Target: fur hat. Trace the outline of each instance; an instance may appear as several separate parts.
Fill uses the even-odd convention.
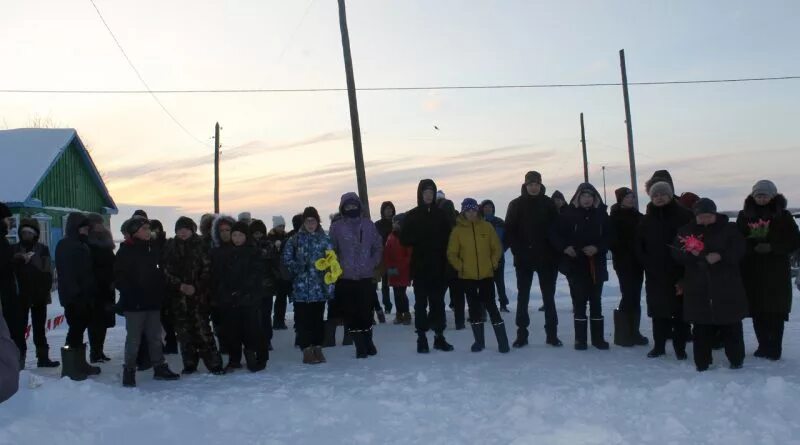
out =
[[[670,173],[666,170],[657,170],[650,179],[646,181],[645,186],[647,192],[649,196],[652,196],[650,192],[651,187],[655,184],[659,182],[664,182],[668,183],[671,189],[673,194],[675,190],[673,179]]]
[[[535,171],[530,171],[525,174],[524,184],[536,183],[541,184],[542,184],[542,176],[539,172]]]
[[[446,199],[446,195],[444,191],[442,190],[438,190],[436,193],[436,201]],[[428,189],[430,189],[429,187]]]
[[[461,212],[463,213],[470,210],[478,211],[479,209],[478,203],[475,199],[471,198],[466,198],[462,201],[461,206]]]
[[[309,218],[313,218],[317,220],[318,223],[321,223],[321,219],[319,213],[316,208],[310,206],[305,208],[302,215],[303,221],[304,221]]]
[[[671,186],[668,182],[662,182],[657,182],[651,185],[648,190],[648,193],[651,198],[656,195],[660,195],[662,194],[667,195],[671,198],[674,197],[674,192]]]
[[[138,216],[130,218],[124,225],[123,228],[124,233],[130,236],[132,236],[137,232],[145,225],[150,224],[150,221],[145,218]]]
[[[175,223],[175,230],[176,234],[180,229],[188,229],[194,233],[197,231],[197,225],[192,219],[185,216],[181,216]]]
[[[273,227],[284,226],[285,228],[286,222],[283,216],[279,215],[272,217],[272,225]]]
[[[713,200],[706,198],[701,198],[694,204],[693,209],[695,215],[708,214],[717,214],[717,207]]]
[[[753,185],[751,194],[754,198],[758,195],[766,195],[771,199],[775,197],[778,193],[777,187],[772,181],[766,180],[760,180]]]
[[[633,191],[629,188],[625,187],[621,187],[615,190],[616,203],[621,204],[625,197],[633,193]]]
[[[265,235],[267,234],[266,224],[262,221],[257,219],[254,219],[251,223],[249,227],[250,231],[250,235],[254,233],[259,232]]]

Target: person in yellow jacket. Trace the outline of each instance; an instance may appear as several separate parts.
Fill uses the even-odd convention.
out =
[[[456,226],[451,232],[448,245],[447,256],[449,262],[457,272],[469,304],[469,317],[475,339],[471,349],[474,353],[485,349],[484,326],[487,311],[491,320],[501,353],[509,353],[509,345],[504,323],[495,300],[493,289],[494,283],[494,274],[503,252],[502,246],[493,226],[479,216],[478,201],[467,197],[462,203],[462,212],[457,218]]]

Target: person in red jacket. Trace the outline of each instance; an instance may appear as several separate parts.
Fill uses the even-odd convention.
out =
[[[398,214],[393,219],[393,230],[389,235],[384,250],[384,256],[383,260],[387,270],[388,282],[389,286],[393,288],[395,296],[395,305],[397,309],[394,324],[410,325],[412,321],[409,306],[409,301],[406,292],[407,287],[411,286],[410,271],[410,265],[412,252],[412,248],[402,245],[399,238],[404,214]]]

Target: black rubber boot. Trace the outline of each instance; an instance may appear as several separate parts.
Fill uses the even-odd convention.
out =
[[[332,320],[327,320],[324,325],[324,337],[322,347],[336,347],[335,333],[336,334],[337,323]]]
[[[136,368],[129,368],[123,367],[122,382],[123,387],[132,388],[136,387],[136,378],[135,380],[136,372]]]
[[[587,342],[587,336],[588,320],[584,319],[574,319],[575,341],[574,349],[579,350],[584,350],[588,349]]]
[[[367,340],[366,345],[367,349],[367,353],[369,356],[373,356],[377,355],[378,352],[376,347],[373,341],[373,331],[374,330],[370,329],[365,334]]]
[[[475,340],[471,348],[471,352],[478,352],[482,351],[485,347],[484,322],[480,322],[476,323],[471,323],[472,332]]]
[[[600,350],[609,350],[609,344],[604,338],[604,318],[600,317],[602,318],[591,319],[591,338],[592,346]]]
[[[78,358],[80,361],[79,365],[84,372],[89,376],[94,375],[98,375],[102,372],[100,367],[92,366],[86,361],[86,355],[87,345],[84,343],[77,353]]]
[[[632,334],[634,345],[639,346],[647,346],[649,342],[648,338],[642,335],[640,331],[641,313],[641,309],[630,313],[632,328]]]
[[[513,348],[521,348],[528,345],[528,336],[529,334],[527,328],[517,328],[517,337],[513,343]]]
[[[555,347],[562,347],[563,345],[562,341],[558,338],[557,333],[557,326],[545,326],[546,338],[546,344]]]
[[[363,359],[368,357],[367,348],[367,340],[366,333],[362,331],[355,331],[351,333],[355,346],[357,359]]]
[[[354,344],[354,338],[352,334],[345,329],[344,332],[342,343],[343,346],[349,346]]]
[[[418,333],[417,346],[417,352],[420,353],[429,353],[430,351],[428,342],[426,334],[421,332],[422,333]]]
[[[623,347],[630,347],[634,346],[633,332],[634,328],[631,323],[632,320],[629,313],[616,309],[614,311],[614,334],[613,341],[615,345]]]
[[[442,332],[436,332],[434,340],[434,349],[446,352],[453,351],[454,347],[447,342]]]
[[[61,374],[62,378],[67,377],[74,381],[82,381],[87,379],[87,375],[81,366],[79,356],[78,358],[79,349],[71,348],[69,346],[61,347],[61,360],[63,364]]]
[[[502,322],[493,325],[494,332],[498,343],[498,349],[500,353],[507,353],[510,351],[508,339],[504,322],[500,321]]]
[[[169,381],[176,380],[180,379],[180,375],[175,373],[171,371],[166,363],[154,367],[154,380],[158,380]]]
[[[50,360],[49,355],[49,347],[43,347],[41,348],[37,348],[36,355],[37,353],[37,368],[54,368],[60,366],[60,362]]]
[[[265,369],[267,364],[266,357],[260,356],[256,351],[245,349],[244,354],[246,365],[248,370],[252,372],[257,372]]]

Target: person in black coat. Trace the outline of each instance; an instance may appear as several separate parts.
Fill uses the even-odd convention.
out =
[[[739,212],[737,224],[740,231],[747,239],[747,249],[742,265],[742,275],[746,292],[749,302],[749,312],[752,317],[753,325],[759,345],[754,356],[777,361],[781,358],[784,323],[788,318],[791,308],[792,296],[790,255],[800,247],[800,234],[796,223],[791,213],[786,210],[787,204],[786,198],[778,192],[777,188],[771,181],[761,180],[754,185],[751,195],[746,198],[743,210]]]
[[[712,363],[712,347],[718,332],[722,340],[732,369],[741,369],[745,354],[741,320],[747,315],[747,304],[740,274],[740,262],[745,252],[745,241],[734,223],[730,223],[728,217],[718,213],[714,201],[704,197],[694,205],[695,220],[680,229],[673,243],[676,247],[672,252],[673,256],[686,267],[682,284],[684,295],[684,321],[694,323],[694,361],[698,371],[706,371]],[[702,246],[691,248],[691,239],[699,240]]]
[[[528,344],[528,328],[530,324],[528,308],[534,273],[538,274],[540,288],[544,305],[546,341],[549,345],[557,347],[563,346],[557,335],[558,319],[554,300],[558,273],[558,255],[548,240],[548,233],[558,217],[558,212],[551,198],[546,195],[546,189],[542,182],[541,174],[533,171],[526,173],[524,184],[521,188],[521,196],[510,202],[505,220],[506,226],[506,239],[514,257],[514,265],[516,269],[518,295],[516,315],[517,337],[513,344],[517,349]]]
[[[231,247],[219,247],[211,250],[212,292],[212,302],[220,310],[225,334],[223,338],[228,344],[229,362],[226,368],[226,373],[241,368],[242,347],[248,369],[253,372],[264,370],[268,360],[268,348],[262,325],[261,306],[264,292],[263,288],[265,272],[264,263],[259,250],[248,241],[249,227],[243,222],[236,222],[231,229]]]
[[[550,239],[556,250],[562,253],[558,269],[566,275],[569,282],[573,306],[575,333],[575,350],[587,350],[587,328],[590,323],[592,345],[598,349],[605,350],[609,349],[609,345],[604,339],[604,322],[601,299],[604,282],[608,280],[607,262],[606,258],[612,234],[612,228],[605,205],[595,187],[586,182],[578,187],[570,203],[561,213],[555,225],[551,226]],[[587,319],[587,302],[590,307],[589,321]]]
[[[393,219],[396,214],[396,210],[394,204],[390,201],[385,201],[380,206],[381,219],[375,222],[375,226],[382,238],[384,247],[393,229]],[[388,276],[385,270],[382,271],[381,286],[381,292],[384,309],[385,314],[390,314],[393,308],[390,292],[391,288],[388,283]]]
[[[411,275],[414,283],[415,305],[415,325],[418,336],[416,349],[420,353],[429,353],[427,331],[431,329],[435,332],[434,348],[443,351],[453,351],[453,346],[447,343],[443,333],[446,325],[444,296],[448,285],[448,272],[447,247],[452,226],[448,215],[435,204],[437,186],[433,180],[424,179],[418,184],[417,195],[417,206],[406,214],[403,230],[400,234],[400,240],[403,245],[413,248],[411,263]]]
[[[51,290],[53,283],[52,265],[50,253],[47,246],[39,242],[40,230],[39,223],[34,219],[22,219],[19,229],[20,242],[14,246],[15,271],[19,289],[19,306],[22,310],[18,322],[23,330],[21,337],[22,341],[18,345],[21,355],[21,368],[24,368],[27,345],[24,336],[24,328],[27,324],[29,311],[30,315],[34,343],[36,347],[37,366],[41,368],[59,367],[61,362],[49,360],[49,346],[47,342],[45,331],[45,325],[47,317],[47,307],[51,302]]]
[[[92,319],[88,328],[90,351],[90,363],[101,363],[111,360],[104,354],[104,346],[107,329],[116,326],[116,316],[114,310],[116,295],[114,280],[115,243],[110,232],[105,226],[103,218],[98,214],[89,214],[87,217],[92,225],[88,237],[88,245],[91,251],[94,276],[97,284],[97,291],[92,313]]]
[[[10,336],[4,317],[0,317],[0,403],[4,402],[14,395],[18,391],[20,370],[19,363],[19,351]],[[0,225],[5,224],[4,217],[0,219]]]
[[[689,223],[694,217],[692,212],[680,205],[674,197],[673,190],[669,183],[663,181],[652,184],[649,188],[651,201],[647,207],[646,213],[637,231],[635,248],[639,259],[644,267],[646,279],[645,286],[648,315],[653,321],[653,347],[647,356],[653,358],[665,355],[666,340],[672,330],[672,341],[676,356],[680,361],[688,358],[685,349],[690,326],[683,321],[683,292],[679,284],[685,268],[672,257],[673,242],[679,228]]]
[[[24,341],[24,335],[25,325],[20,326],[21,315],[23,311],[22,307],[19,303],[17,292],[17,284],[15,276],[13,256],[13,249],[6,237],[9,229],[12,216],[10,210],[4,203],[0,203],[0,308],[6,321],[11,337],[17,345]]]
[[[123,243],[117,253],[114,268],[115,286],[120,292],[119,305],[126,319],[125,361],[123,372],[123,386],[134,388],[137,358],[141,341],[146,341],[151,364],[154,368],[154,380],[174,380],[180,377],[170,370],[165,360],[161,341],[161,312],[166,290],[166,280],[161,267],[161,251],[155,248],[152,241],[149,220],[142,218],[132,218],[126,225],[126,230],[130,238]]]
[[[483,218],[493,226],[500,240],[503,251],[496,271],[494,277],[494,288],[498,298],[501,312],[509,312],[507,307],[509,303],[506,291],[505,280],[505,253],[508,249],[508,245],[506,241],[505,230],[505,223],[503,219],[496,216],[496,208],[493,201],[488,199],[481,202],[480,207],[480,212]]]
[[[626,187],[621,187],[615,191],[617,203],[611,207],[610,217],[613,228],[613,236],[610,248],[612,254],[614,268],[617,274],[622,296],[619,306],[614,312],[614,343],[619,346],[629,347],[636,345],[644,346],[650,342],[640,332],[641,306],[641,295],[644,278],[644,271],[641,263],[636,255],[635,241],[638,227],[644,217],[636,207],[633,191]]]
[[[86,346],[83,341],[83,336],[91,321],[92,306],[97,295],[97,286],[92,267],[92,256],[87,244],[90,227],[89,221],[82,213],[72,212],[67,217],[65,236],[56,247],[56,265],[58,280],[59,301],[63,308],[68,327],[66,345],[62,350],[62,375],[74,380],[83,380],[89,375],[100,374],[100,368],[89,365],[86,361]]]

